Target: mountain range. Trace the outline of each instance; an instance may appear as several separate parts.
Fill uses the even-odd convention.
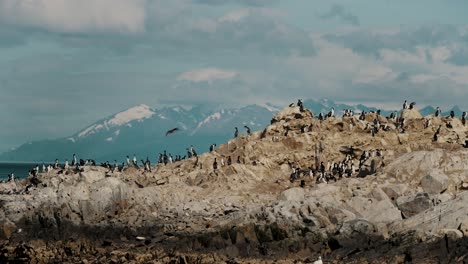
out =
[[[250,127],[252,131],[261,130],[269,124],[272,116],[282,108],[269,103],[261,105],[250,105],[241,107],[225,108],[219,105],[199,105],[188,109],[180,106],[153,108],[143,104],[127,109],[116,114],[102,119],[70,136],[53,140],[44,140],[25,143],[17,148],[0,154],[0,161],[48,161],[70,159],[75,152],[79,158],[88,159],[94,159],[99,162],[118,160],[122,161],[127,155],[132,156],[136,154],[139,159],[144,159],[148,156],[151,160],[156,160],[157,156],[165,150],[174,155],[186,155],[186,149],[193,145],[199,154],[208,150],[210,145],[223,143],[233,137],[234,127],[238,127],[240,132],[245,132],[244,126]],[[325,114],[333,107],[338,116],[344,109],[350,109],[358,113],[362,111],[376,111],[376,107],[368,107],[362,104],[354,105],[341,104],[325,99],[317,100],[309,99],[304,101],[304,106],[316,114],[321,112]],[[428,106],[420,110],[422,115],[427,115],[435,112],[435,108]],[[178,131],[166,137],[166,131],[178,127]],[[452,110],[460,117],[462,112],[456,105]],[[388,116],[391,111],[382,111],[382,115]]]

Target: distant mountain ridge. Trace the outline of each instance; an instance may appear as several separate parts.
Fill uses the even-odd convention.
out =
[[[233,136],[234,127],[238,127],[241,132],[245,131],[244,126],[249,126],[252,131],[261,130],[269,124],[273,115],[283,108],[269,103],[259,105],[250,105],[241,107],[225,108],[218,105],[198,105],[188,110],[181,106],[153,108],[143,104],[135,106],[100,120],[90,125],[68,137],[52,140],[44,140],[26,143],[16,149],[0,154],[0,161],[36,161],[41,160],[48,161],[70,159],[74,152],[82,159],[92,158],[100,162],[117,160],[122,161],[126,155],[137,154],[139,159],[144,159],[148,156],[151,160],[155,160],[158,154],[166,150],[174,155],[185,155],[187,148],[193,145],[199,153],[206,152],[211,144],[224,142]],[[308,99],[304,101],[304,106],[316,115],[321,112],[325,114],[333,107],[337,116],[347,109],[353,110],[357,114],[363,111],[369,112],[379,110],[374,107],[368,107],[362,104],[354,105],[341,104],[327,99],[316,100]],[[435,113],[435,109],[431,105],[420,110],[422,116]],[[175,127],[179,128],[179,131],[169,136],[165,136],[166,131]],[[457,116],[461,116],[462,110],[456,105],[453,110]],[[392,111],[383,110],[381,115],[388,116]],[[448,115],[450,110],[442,114]]]

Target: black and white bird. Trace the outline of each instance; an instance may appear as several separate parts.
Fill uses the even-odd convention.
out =
[[[334,107],[332,107],[332,109],[328,112],[327,117],[334,117],[335,116],[334,113]]]
[[[251,133],[251,129],[247,126],[244,126],[244,128],[245,128],[248,135],[252,134]]]
[[[210,144],[209,150],[210,152],[214,151],[214,150],[216,146],[216,144],[212,144],[211,146]]]
[[[318,260],[314,261],[313,264],[323,264],[323,262],[321,256],[319,256]]]
[[[438,107],[436,108],[435,117],[439,117],[441,113],[441,111],[440,107]]]

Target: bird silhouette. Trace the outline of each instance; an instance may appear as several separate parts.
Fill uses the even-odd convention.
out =
[[[179,131],[179,128],[174,128],[170,130],[169,129],[166,133],[166,137],[167,136],[176,132]]]

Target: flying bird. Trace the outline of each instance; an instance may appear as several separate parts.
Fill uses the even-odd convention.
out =
[[[166,137],[167,136],[176,132],[177,131],[179,131],[179,128],[174,128],[170,130],[169,129],[166,133]]]

